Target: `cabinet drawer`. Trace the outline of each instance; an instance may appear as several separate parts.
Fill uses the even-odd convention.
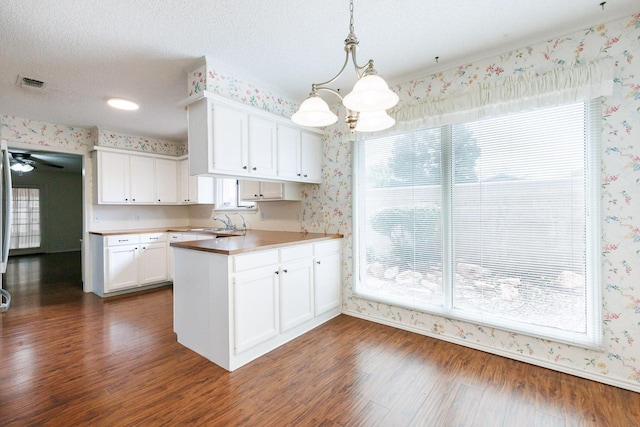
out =
[[[141,234],[139,235],[140,243],[157,243],[166,242],[167,238],[167,234],[162,232],[158,232],[160,233],[149,233]]]
[[[279,249],[280,255],[280,261],[285,262],[305,258],[309,258],[313,256],[313,245],[294,245],[292,246]]]
[[[333,239],[331,240],[314,244],[314,255],[321,255],[340,251],[341,243],[341,239]]]
[[[235,272],[236,272],[278,264],[278,250],[270,250],[268,251],[264,251],[254,252],[249,254],[237,255],[233,256],[233,267]]]
[[[122,234],[120,235],[113,235],[105,237],[105,246],[113,246],[120,245],[135,244],[139,243],[139,234]]]

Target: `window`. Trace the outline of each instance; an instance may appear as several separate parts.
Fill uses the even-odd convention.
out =
[[[594,347],[600,344],[599,268],[598,177],[598,143],[599,103],[594,101],[537,110],[459,124],[358,141],[356,160],[356,255],[358,274],[355,292],[367,298],[549,339]]]
[[[255,204],[251,202],[243,201],[240,198],[240,189],[239,180],[219,178],[217,180],[216,197],[216,210],[235,210],[240,209],[244,210],[254,208]]]
[[[12,188],[12,195],[13,201],[11,234],[10,243],[10,249],[18,249],[39,248],[41,244],[40,211],[40,189],[36,188]]]

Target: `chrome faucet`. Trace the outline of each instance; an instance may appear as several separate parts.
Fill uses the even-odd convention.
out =
[[[228,215],[224,214],[226,220],[217,216],[212,219],[217,220],[221,222],[225,225],[225,229],[228,230],[235,230],[235,226]]]
[[[243,232],[243,235],[246,235],[246,230],[247,228],[245,219],[240,213],[236,212],[234,213],[239,216],[242,220],[242,227],[241,231]]]

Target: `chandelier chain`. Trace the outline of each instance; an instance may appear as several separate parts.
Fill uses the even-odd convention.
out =
[[[350,22],[349,29],[351,34],[355,33],[354,32],[354,24],[353,11],[354,9],[353,4],[353,0],[350,0]]]

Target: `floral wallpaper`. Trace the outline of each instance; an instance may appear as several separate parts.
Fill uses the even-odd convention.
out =
[[[327,130],[323,169],[323,185],[305,187],[302,230],[317,232],[339,232],[345,234],[343,262],[344,291],[343,306],[344,312],[504,355],[586,377],[640,392],[640,86],[640,13],[629,17],[509,52],[480,62],[463,64],[456,68],[399,84],[392,88],[399,96],[403,104],[462,90],[469,86],[526,72],[544,73],[556,67],[582,63],[605,57],[613,58],[615,65],[614,94],[604,99],[601,172],[602,180],[602,275],[604,351],[594,351],[516,334],[362,299],[353,294],[352,242],[352,175],[352,141],[340,122]]]
[[[286,98],[276,95],[270,91],[258,87],[249,81],[237,78],[209,64],[205,64],[188,74],[188,98],[199,98],[204,90],[211,92],[269,112],[283,116],[288,118],[299,108],[297,103]]]
[[[82,153],[88,152],[92,146],[97,143],[97,130],[94,128],[87,128],[73,127],[46,123],[28,119],[19,118],[12,116],[4,115],[0,117],[0,138],[5,139],[9,141],[48,147],[55,147],[77,152]]]
[[[180,156],[187,153],[187,148],[186,143],[181,143],[144,137],[121,134],[116,132],[99,129],[98,141],[97,145],[130,150],[174,156]]]

